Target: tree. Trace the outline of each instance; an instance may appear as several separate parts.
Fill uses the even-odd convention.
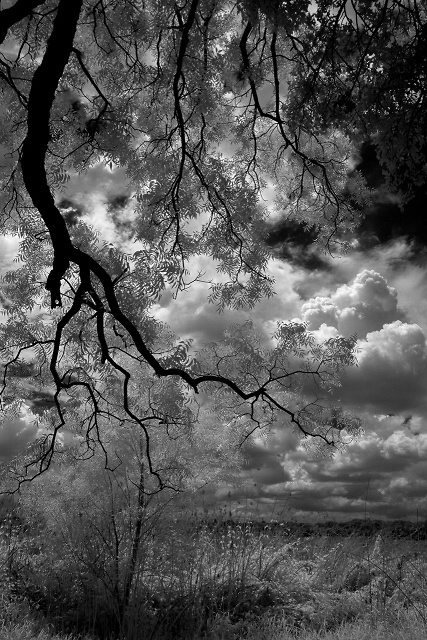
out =
[[[426,9],[416,1],[321,1],[317,3],[241,0],[233,5],[219,0],[194,0],[185,3],[118,0],[18,0],[0,11],[1,138],[3,153],[1,181],[1,230],[21,237],[18,268],[5,275],[3,293],[8,320],[1,327],[4,411],[13,412],[23,397],[16,374],[25,356],[33,361],[33,381],[44,388],[50,378],[55,390],[50,432],[35,445],[18,479],[30,478],[47,469],[58,445],[58,435],[77,407],[86,411],[82,419],[88,452],[101,437],[102,421],[113,418],[139,426],[144,435],[148,469],[162,482],[161,474],[150,454],[150,432],[196,422],[199,390],[210,395],[221,420],[232,421],[245,439],[255,429],[286,419],[305,435],[333,445],[344,433],[355,434],[360,424],[322,402],[319,389],[335,385],[341,368],[355,363],[355,338],[336,338],[319,345],[298,322],[279,324],[271,346],[264,348],[250,324],[231,328],[221,344],[211,344],[193,354],[191,343],[179,341],[149,314],[152,306],[166,289],[177,295],[190,286],[188,268],[191,256],[208,255],[216,262],[219,276],[211,285],[209,299],[220,308],[252,308],[261,297],[273,295],[266,244],[268,208],[262,200],[266,184],[274,184],[276,210],[314,228],[328,250],[346,243],[346,234],[357,222],[367,195],[361,176],[349,173],[349,159],[366,137],[373,137],[389,183],[409,193],[416,179],[411,169],[425,154]],[[82,174],[98,163],[124,171],[134,214],[127,233],[137,242],[134,254],[126,255],[117,247],[104,245],[64,199],[61,190],[71,175]],[[130,390],[137,385],[135,366],[151,381],[149,403],[142,406]],[[112,385],[121,389],[120,409],[107,395]]]
[[[152,434],[151,454],[162,467],[162,483],[184,491],[164,490],[158,493],[155,479],[146,469],[145,442],[125,425],[119,426],[113,420],[109,429],[104,429],[102,443],[112,468],[105,469],[104,452],[98,447],[90,461],[79,459],[77,446],[57,456],[49,470],[37,483],[27,486],[20,493],[17,511],[22,522],[20,528],[28,534],[23,537],[20,550],[13,559],[11,575],[16,581],[16,589],[49,611],[54,619],[58,614],[66,625],[78,625],[81,630],[92,629],[122,632],[147,610],[153,610],[152,599],[156,592],[161,593],[162,574],[168,558],[171,563],[177,562],[170,550],[197,505],[197,493],[192,494],[192,513],[183,505],[182,496],[185,491],[208,482],[214,475],[229,479],[232,466],[236,467],[236,449],[233,445],[233,433],[226,434],[213,424],[194,434],[192,443],[182,439],[173,440]],[[212,448],[217,455],[217,469],[212,469]],[[221,440],[225,446],[219,453]],[[206,473],[206,463],[211,467]],[[202,425],[207,418],[199,420]]]

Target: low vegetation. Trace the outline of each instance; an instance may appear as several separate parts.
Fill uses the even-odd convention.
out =
[[[237,522],[220,518],[208,520],[181,511],[169,503],[145,505],[136,562],[132,564],[133,535],[126,512],[116,513],[108,520],[93,512],[91,522],[84,512],[78,519],[56,518],[56,531],[47,517],[36,526],[19,505],[4,517],[1,532],[1,640],[68,640],[72,637],[137,640],[201,639],[220,640],[284,640],[289,638],[335,640],[425,639],[427,615],[427,547],[422,539],[390,537],[385,529],[369,538],[349,532],[347,536],[326,535],[320,526],[310,537],[299,534],[294,524]]]

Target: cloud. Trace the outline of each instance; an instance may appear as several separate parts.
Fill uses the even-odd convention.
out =
[[[65,196],[58,204],[64,210],[63,214],[68,224],[75,224],[80,218],[99,232],[102,240],[115,245],[125,252],[132,252],[138,248],[133,241],[136,217],[129,187],[124,170],[119,167],[109,168],[105,163],[99,163],[83,174],[72,176],[66,187]]]
[[[381,328],[385,323],[393,321],[398,318],[404,318],[404,314],[398,308],[396,290],[388,286],[386,279],[374,270],[362,270],[349,285],[345,284],[339,287],[336,292],[328,297],[322,296],[316,296],[302,305],[302,320],[308,323],[308,330],[317,330],[324,324],[330,327],[335,327],[339,334],[346,336],[356,334],[360,337],[365,337],[368,332]]]
[[[401,185],[401,193],[391,193],[386,183],[380,162],[377,156],[375,144],[371,141],[365,141],[360,150],[359,162],[355,165],[365,178],[368,186],[371,190],[371,206],[365,211],[360,224],[355,233],[359,250],[365,251],[373,247],[383,247],[397,239],[404,239],[417,250],[412,253],[411,260],[419,260],[422,253],[424,263],[426,258],[427,236],[427,222],[425,216],[419,214],[424,209],[427,190],[427,182],[417,186],[408,199],[409,185]]]
[[[425,268],[411,264],[407,264],[403,267],[401,267],[389,276],[389,279],[398,292],[399,306],[413,322],[415,322],[421,326],[426,333],[427,331],[427,273]]]
[[[272,504],[286,510],[287,516],[302,519],[319,517],[323,514],[338,518],[369,517],[410,518],[418,512],[427,514],[427,479],[425,475],[425,462],[427,458],[427,345],[424,328],[410,319],[408,303],[405,312],[400,308],[398,292],[375,269],[362,269],[348,284],[340,285],[327,295],[313,297],[301,305],[301,315],[319,340],[345,333],[358,333],[359,366],[346,369],[342,376],[342,387],[336,391],[344,409],[349,409],[361,417],[365,425],[365,436],[330,459],[314,458],[314,453],[298,445],[298,438],[285,429],[274,429],[271,439],[256,449],[253,464],[246,469],[243,486],[230,497],[235,501],[249,495],[256,502],[261,513],[268,514]],[[424,284],[418,271],[412,281],[413,265],[405,276],[414,283],[414,291]],[[281,480],[279,467],[284,470],[287,478]],[[289,447],[284,434],[294,439]],[[271,476],[267,471],[271,464]]]
[[[25,417],[2,421],[0,425],[0,460],[6,462],[10,460],[15,456],[22,454],[25,449],[36,437],[38,432],[38,428],[34,422],[30,421],[28,417]]]
[[[340,398],[344,407],[361,412],[408,414],[416,413],[427,418],[427,348],[424,328],[411,320],[408,314],[409,306],[406,301],[406,312],[399,307],[397,290],[389,285],[385,277],[374,270],[363,269],[351,282],[340,286],[328,296],[317,296],[306,301],[301,308],[301,317],[319,341],[341,334],[345,336],[356,334],[358,338],[358,366],[344,370],[341,375],[342,387],[334,394]],[[413,291],[419,291],[419,275],[417,271]]]
[[[392,518],[413,516],[418,509],[427,508],[427,480],[419,471],[424,467],[427,454],[427,433],[415,436],[401,427],[387,435],[382,433],[378,423],[375,430],[369,433],[360,441],[349,446],[343,453],[338,453],[332,461],[319,461],[314,465],[309,463],[305,465],[312,483],[311,490],[316,492],[316,487],[322,487],[328,491],[320,492],[320,501],[330,511],[335,502],[335,511],[358,514],[366,508],[369,513],[382,514]],[[333,499],[324,499],[329,494]],[[401,503],[404,495],[407,502]],[[304,493],[301,498],[304,505]]]
[[[95,192],[104,195],[105,199],[110,199],[127,191],[127,184],[126,173],[124,169],[120,167],[115,167],[111,170],[106,163],[99,163],[89,169],[84,173],[76,174],[72,176],[66,185],[65,196],[73,200],[77,194],[81,195],[90,194]]]
[[[65,198],[58,203],[64,217],[69,226],[75,225],[80,218],[88,225],[92,226],[100,235],[101,242],[110,243],[126,253],[132,253],[141,247],[133,241],[136,215],[131,199],[124,195],[118,195],[114,196],[99,192],[87,193],[76,194],[71,198]]]
[[[2,274],[6,271],[11,270],[18,267],[15,262],[14,264],[14,259],[17,254],[19,247],[20,239],[16,236],[6,236],[2,235],[4,236],[0,236],[0,273]]]
[[[0,235],[0,277],[2,276],[7,272],[17,269],[20,265],[14,261],[19,249],[19,238],[15,236],[10,236]],[[6,322],[6,316],[3,315],[3,310],[7,310],[10,304],[10,301],[0,289],[0,323]]]
[[[246,460],[241,476],[243,481],[250,479],[251,482],[267,486],[281,483],[290,480],[291,476],[284,469],[280,461],[280,455],[273,450],[269,449],[266,445],[252,443],[244,448],[244,453]]]
[[[317,232],[314,227],[308,227],[300,222],[288,218],[276,220],[274,217],[268,226],[267,244],[273,249],[275,256],[297,267],[307,269],[311,271],[328,271],[330,268],[330,263],[326,256],[321,254],[316,243]]]
[[[342,389],[338,392],[344,403],[353,407],[360,407],[365,411],[369,410],[379,413],[419,413],[426,416],[427,382],[427,350],[425,334],[419,325],[404,323],[397,320],[384,326],[381,330],[368,333],[365,341],[360,341],[359,367],[344,371],[342,378]]]
[[[269,263],[268,272],[275,280],[274,288],[277,294],[272,298],[261,300],[253,310],[227,310],[223,313],[218,313],[216,306],[208,302],[207,298],[210,292],[209,280],[219,280],[214,261],[206,256],[194,256],[188,263],[188,280],[192,279],[197,273],[202,272],[204,282],[196,282],[188,289],[180,294],[175,300],[167,290],[152,310],[156,318],[168,324],[176,334],[182,337],[192,337],[200,343],[220,340],[223,336],[223,331],[233,323],[243,323],[249,318],[253,321],[257,329],[264,334],[267,341],[275,330],[277,321],[289,319],[298,314],[300,310],[301,300],[292,287],[297,277],[290,266],[273,259]]]
[[[381,417],[371,419],[370,431],[358,442],[353,443],[332,459],[316,458],[301,446],[292,446],[288,449],[281,448],[275,433],[270,441],[254,446],[251,453],[250,463],[244,472],[240,487],[230,492],[229,505],[237,505],[249,497],[256,502],[258,515],[269,515],[273,504],[277,512],[286,511],[282,517],[304,519],[309,516],[318,518],[323,514],[337,518],[365,517],[366,512],[370,517],[409,518],[427,509],[427,479],[424,472],[427,453],[427,432],[417,435],[412,434],[396,417]]]
[[[425,216],[419,214],[423,211],[427,192],[427,181],[416,187],[409,199],[407,193],[392,193],[386,184],[381,165],[377,157],[375,145],[367,140],[362,146],[353,167],[363,175],[370,190],[370,205],[360,212],[360,223],[351,233],[351,239],[345,228],[339,230],[338,237],[349,239],[353,246],[352,257],[359,258],[388,251],[389,247],[398,244],[407,246],[406,259],[412,262],[425,264],[427,257],[427,222]],[[314,275],[319,284],[322,277],[333,275],[336,267],[322,245],[315,242],[317,234],[316,229],[306,227],[297,221],[289,218],[274,219],[268,226],[267,242],[272,248],[276,256],[297,267],[311,271],[310,280]],[[304,286],[305,278],[300,283]]]

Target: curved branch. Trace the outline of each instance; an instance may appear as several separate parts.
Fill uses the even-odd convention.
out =
[[[262,399],[272,403],[277,409],[288,415],[292,423],[296,425],[304,436],[312,435],[328,442],[327,438],[321,434],[312,434],[305,429],[298,418],[298,413],[289,409],[274,399],[262,386],[250,392],[245,392],[232,380],[223,376],[210,374],[194,377],[183,369],[176,367],[164,368],[147,347],[137,328],[133,323],[122,311],[116,297],[112,280],[103,267],[90,256],[73,247],[70,259],[86,271],[91,271],[100,281],[113,317],[119,322],[131,337],[137,350],[154,371],[157,376],[162,377],[175,376],[180,378],[185,382],[197,393],[200,386],[204,383],[215,382],[231,389],[234,393],[245,401]],[[102,352],[105,354],[105,344]]]
[[[64,219],[55,205],[53,196],[49,187],[45,167],[45,158],[50,137],[49,128],[49,118],[57,87],[71,53],[78,20],[83,0],[60,0],[53,28],[42,62],[34,74],[28,101],[27,135],[23,144],[21,162],[23,177],[25,185],[34,205],[38,210],[49,231],[54,250],[53,266],[46,283],[46,288],[51,294],[51,308],[61,306],[60,285],[61,280],[69,266],[69,256],[72,245]]]

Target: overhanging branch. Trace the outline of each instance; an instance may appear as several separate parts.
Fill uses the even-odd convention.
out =
[[[61,423],[55,432],[65,423],[58,396],[61,391],[77,384],[66,381],[60,373],[59,355],[66,326],[81,312],[81,308],[91,297],[95,306],[98,325],[98,342],[101,353],[101,364],[108,363],[122,374],[126,413],[143,427],[142,421],[129,409],[127,387],[131,374],[110,357],[104,325],[104,318],[108,313],[125,329],[141,357],[158,377],[176,377],[183,381],[196,393],[203,384],[212,383],[227,387],[237,396],[251,405],[251,416],[256,403],[263,402],[270,408],[286,414],[304,435],[311,435],[328,442],[328,437],[321,433],[311,433],[305,428],[298,412],[290,409],[272,395],[271,386],[284,376],[273,377],[264,383],[255,379],[252,391],[246,385],[219,374],[192,375],[192,370],[184,367],[167,367],[150,351],[137,326],[121,307],[117,294],[117,283],[94,257],[73,246],[65,221],[56,205],[48,183],[45,163],[50,137],[50,116],[56,93],[70,55],[74,50],[84,75],[88,78],[104,101],[104,109],[110,103],[88,71],[79,52],[73,44],[83,0],[60,0],[43,59],[34,74],[28,101],[27,134],[22,148],[21,163],[24,182],[29,195],[48,230],[54,251],[53,265],[46,282],[46,289],[50,292],[52,309],[61,305],[61,283],[71,262],[80,267],[80,284],[73,292],[73,301],[57,324],[50,369],[56,388],[55,401]],[[183,66],[190,30],[199,0],[193,0],[183,32],[173,84],[175,109],[174,114],[178,122],[181,139],[182,164],[188,156],[202,184],[205,179],[194,158],[185,151],[185,124],[180,106]],[[297,141],[287,140],[280,114],[279,81],[276,53],[276,36],[271,42],[276,92],[275,112],[271,113],[263,109],[259,100],[255,82],[248,76],[258,116],[270,120],[279,126],[286,144],[305,162],[309,160],[298,147]],[[245,67],[249,70],[250,62],[246,44],[252,28],[248,23],[241,41],[240,47]],[[79,383],[87,389],[97,413],[94,392],[95,384],[91,381]],[[227,222],[232,223],[232,217],[218,190],[213,192],[226,213]],[[205,190],[210,193],[208,184]]]
[[[42,62],[34,74],[28,101],[27,135],[22,148],[21,166],[25,185],[34,205],[38,210],[49,231],[54,250],[53,266],[46,283],[46,288],[51,294],[51,308],[61,306],[60,286],[61,280],[69,266],[69,260],[72,243],[64,220],[54,203],[54,199],[48,184],[45,166],[45,158],[50,137],[49,128],[49,118],[56,91],[73,46],[73,42],[82,5],[82,0],[60,0],[53,27]]]

